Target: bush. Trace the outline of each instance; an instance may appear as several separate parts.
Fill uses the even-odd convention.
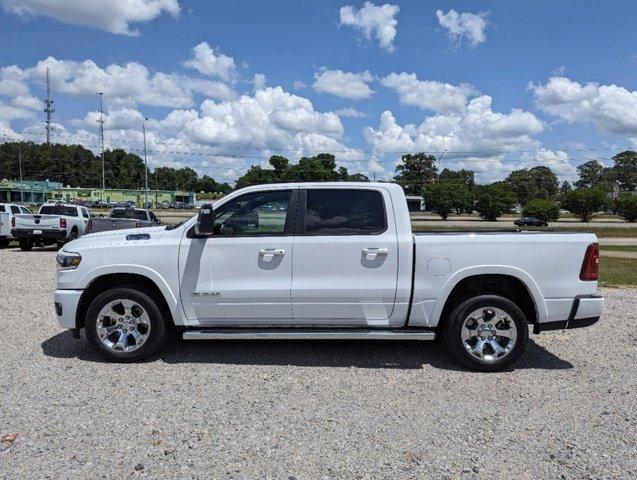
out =
[[[515,204],[517,199],[515,194],[510,186],[504,182],[496,182],[492,184],[476,187],[476,201],[475,210],[486,220],[494,221],[504,213],[509,213]]]
[[[637,195],[625,194],[621,194],[616,203],[617,213],[622,216],[625,220],[629,222],[633,222],[637,221]]]
[[[562,207],[579,216],[582,221],[588,222],[594,214],[605,208],[609,204],[609,200],[605,191],[601,188],[580,188],[566,193],[562,202]]]
[[[555,221],[559,218],[559,206],[554,202],[550,200],[540,199],[536,199],[528,202],[523,209],[523,215],[537,218],[546,222]]]
[[[460,212],[464,210],[470,202],[470,194],[466,185],[452,182],[447,183],[443,182],[441,183],[435,183],[428,185],[424,188],[422,193],[426,209],[435,213],[441,216],[443,220],[446,220],[449,214],[453,212]]]

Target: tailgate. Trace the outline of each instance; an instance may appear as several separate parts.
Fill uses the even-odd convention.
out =
[[[4,237],[5,236],[10,236],[11,232],[11,226],[10,222],[9,213],[0,213],[0,236]]]
[[[138,221],[134,219],[122,219],[100,218],[95,218],[91,220],[91,226],[88,233],[94,233],[113,230],[126,229],[137,228]]]
[[[27,230],[38,229],[43,230],[60,229],[60,216],[54,215],[26,214],[20,214],[18,215],[14,215],[15,221],[15,229],[29,229]]]

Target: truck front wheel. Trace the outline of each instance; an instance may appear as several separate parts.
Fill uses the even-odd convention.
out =
[[[457,360],[470,369],[485,371],[498,371],[506,368],[515,362],[524,353],[528,340],[528,328],[525,316],[519,307],[509,299],[496,295],[478,295],[462,302],[453,310],[447,321],[443,326],[443,336],[445,344]]]
[[[125,287],[121,288],[112,288],[98,295],[91,303],[87,311],[85,322],[86,337],[102,357],[110,361],[127,363],[142,360],[151,356],[163,345],[167,335],[165,322],[160,308],[152,293],[141,287]]]

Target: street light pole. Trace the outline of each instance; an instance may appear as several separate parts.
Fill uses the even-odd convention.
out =
[[[146,132],[145,127],[146,121],[149,119],[145,116],[143,124],[143,131],[144,153],[145,175],[145,203],[144,208],[148,208],[148,176],[147,155]]]
[[[22,205],[24,203],[23,194],[23,182],[22,169],[21,154],[21,150],[19,146],[18,149],[18,154],[19,166],[20,186],[20,201]]]
[[[447,151],[447,149],[444,149],[439,158],[437,159],[438,163],[437,177],[437,181],[439,182],[440,168],[440,162],[444,156]]]
[[[102,170],[102,202],[105,194],[105,164],[104,141],[104,132],[103,127],[104,123],[103,114],[103,92],[97,92],[100,97],[100,107],[99,114],[100,114],[98,122],[99,126],[99,131],[101,148]]]

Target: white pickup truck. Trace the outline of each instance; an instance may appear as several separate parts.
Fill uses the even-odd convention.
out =
[[[0,247],[7,247],[13,238],[11,231],[12,227],[12,220],[14,215],[21,214],[30,214],[32,213],[28,208],[21,205],[9,203],[0,203]]]
[[[60,248],[67,242],[75,240],[85,233],[91,216],[90,211],[85,207],[71,204],[52,203],[41,205],[38,214],[25,214],[15,215],[12,220],[12,236],[19,240],[20,249],[27,251],[32,249],[34,245],[49,245],[56,244]]]
[[[57,255],[59,269],[54,301],[58,322],[78,336],[82,327],[91,345],[106,359],[130,363],[157,352],[173,324],[185,339],[343,339],[432,340],[440,335],[452,354],[466,366],[481,370],[499,370],[515,362],[527,346],[529,323],[535,332],[590,326],[601,316],[605,300],[597,294],[598,245],[594,234],[521,232],[412,234],[405,196],[399,185],[383,183],[309,183],[265,185],[244,188],[200,209],[199,215],[177,226],[112,231],[88,235],[65,246]]]

